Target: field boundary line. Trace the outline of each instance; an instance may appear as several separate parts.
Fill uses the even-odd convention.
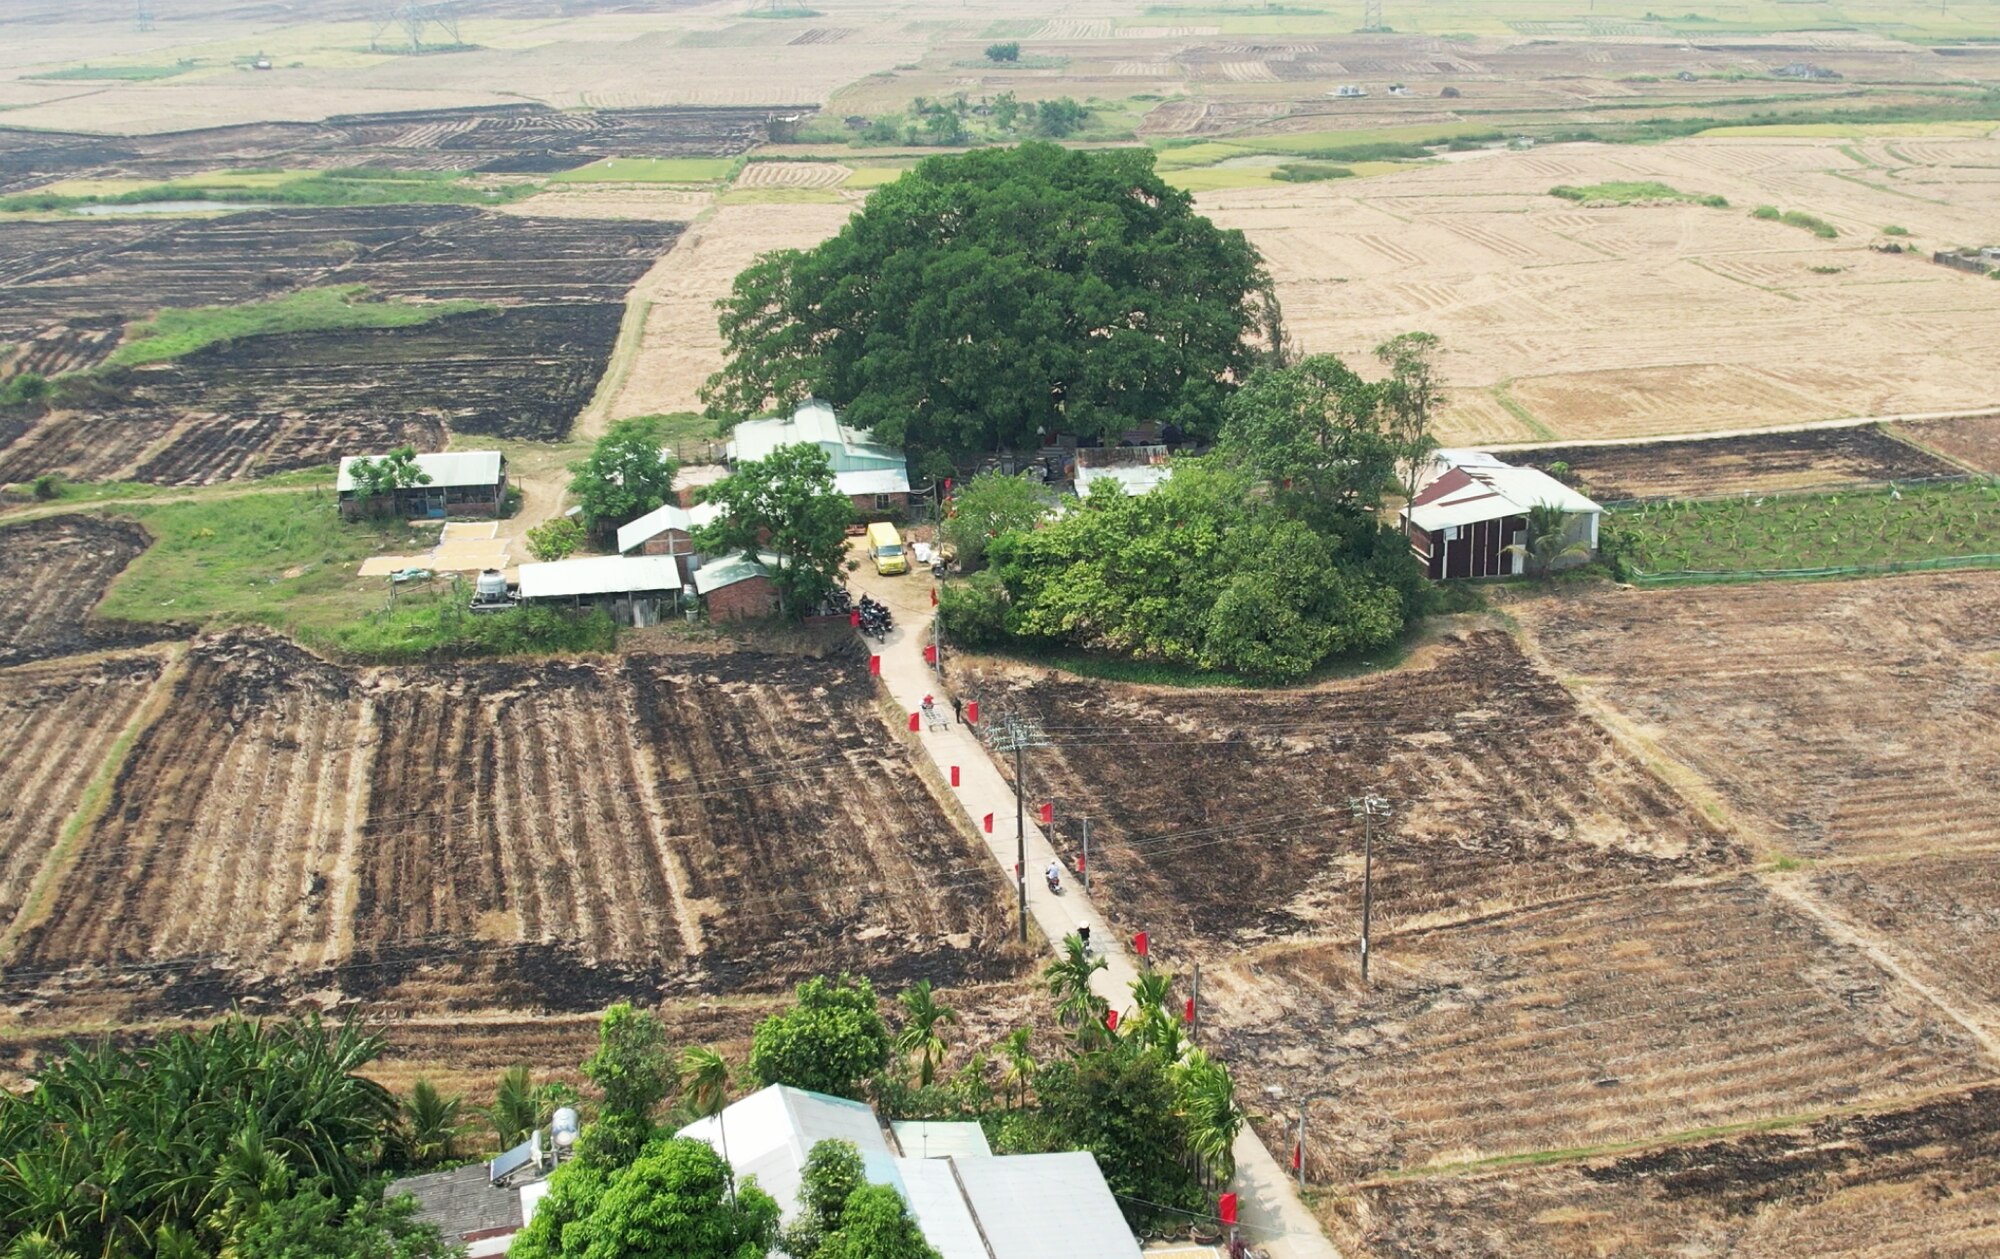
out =
[[[181,678],[186,674],[189,642],[172,642],[159,649],[167,658],[167,662],[85,786],[75,810],[66,821],[12,924],[0,936],[0,959],[10,958],[23,935],[46,914],[48,896],[74,861],[81,836],[104,812],[131,753],[141,737],[163,716]]]
[[[1596,448],[1647,445],[1672,442],[1696,442],[1817,430],[1954,420],[2000,418],[2000,404],[1949,411],[1842,417],[1765,426],[1752,426],[1701,432],[1664,433],[1632,437],[1551,440],[1487,445],[1481,448],[1495,452],[1537,450],[1552,447]]]
[[[1885,423],[1879,430],[1882,436],[1916,450],[1928,456],[1961,468],[1971,475],[1980,476],[1991,476],[1986,470],[1959,456],[1944,450],[1936,448],[1920,440],[1905,428]]]
[[[344,798],[345,813],[332,876],[341,916],[322,964],[330,967],[353,955],[360,884],[358,865],[365,818],[373,802],[372,754],[383,736],[379,721],[379,709],[373,694],[362,694],[352,744],[349,750],[348,783]]]
[[[579,413],[572,427],[571,439],[593,439],[602,435],[609,427],[608,416],[630,373],[643,343],[645,329],[653,304],[652,297],[640,293],[636,289],[628,296],[619,331],[605,369],[590,400]]]
[[[1893,947],[1820,900],[1803,887],[1797,878],[1772,874],[1759,879],[1773,896],[1785,901],[1817,923],[1831,938],[1846,944],[1867,956],[1876,966],[1930,1003],[1933,1007],[1963,1028],[1983,1049],[1991,1065],[2000,1065],[2000,1039],[1932,984],[1916,976],[1893,952]]]
[[[1512,395],[1511,388],[1515,378],[1510,377],[1491,386],[1490,392],[1497,404],[1512,417],[1526,426],[1533,432],[1549,439],[1552,443],[1556,441],[1556,434]]]
[[[1991,1078],[1966,1084],[1918,1091],[1869,1102],[1685,1130],[1621,1142],[1492,1156],[1480,1159],[1392,1170],[1346,1183],[1346,1191],[1383,1187],[1414,1180],[1481,1175],[1524,1167],[1551,1166],[1700,1143],[1751,1133],[1789,1130],[1835,1118],[1888,1113],[1994,1086]]]

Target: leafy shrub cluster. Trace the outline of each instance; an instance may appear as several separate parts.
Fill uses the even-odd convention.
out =
[[[1818,217],[1802,211],[1781,211],[1775,206],[1763,205],[1753,210],[1752,216],[1763,221],[1778,221],[1813,232],[1816,236],[1826,239],[1838,238],[1839,232],[1833,225]]]
[[[1274,179],[1287,182],[1317,182],[1352,177],[1355,173],[1351,168],[1324,163],[1308,163],[1282,163],[1271,173]]]
[[[619,627],[601,608],[579,613],[556,608],[522,607],[496,613],[472,615],[455,596],[438,598],[374,614],[332,632],[329,645],[344,655],[366,661],[393,663],[513,655],[579,654],[610,651],[615,645]]]

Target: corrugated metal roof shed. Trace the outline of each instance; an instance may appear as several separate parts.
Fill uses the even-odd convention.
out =
[[[675,529],[691,533],[696,529],[720,519],[725,513],[719,505],[705,503],[684,509],[675,504],[667,504],[620,527],[616,534],[619,552],[629,551],[665,531]]]
[[[911,489],[906,468],[896,467],[843,472],[835,474],[836,487],[840,493],[850,496],[880,494],[908,493]]]
[[[758,577],[768,577],[771,571],[762,563],[741,552],[736,552],[709,560],[693,572],[693,583],[698,594],[705,596],[715,590]]]
[[[1172,468],[1170,464],[1136,464],[1093,468],[1078,466],[1075,478],[1078,495],[1087,497],[1092,485],[1100,481],[1114,481],[1121,485],[1127,494],[1137,496],[1145,494],[1171,478]]]
[[[950,1160],[994,1259],[1139,1259],[1140,1249],[1091,1153],[1075,1152]]]
[[[523,1226],[522,1197],[514,1187],[494,1187],[489,1180],[487,1163],[481,1162],[453,1170],[409,1177],[393,1181],[384,1192],[386,1200],[408,1193],[418,1200],[418,1217],[437,1226],[447,1242],[454,1243],[466,1235],[518,1229]]]
[[[1601,513],[1600,505],[1537,469],[1508,465],[1484,451],[1438,451],[1433,467],[1437,470],[1416,497],[1408,513],[1412,523],[1429,534],[1445,528],[1527,514],[1533,506],[1548,505],[1579,516]]]
[[[834,408],[821,400],[807,400],[788,417],[772,417],[741,422],[733,430],[725,450],[731,462],[761,460],[785,445],[816,444],[828,454],[835,472],[904,467],[907,461],[903,450],[874,441],[869,432],[839,424]]]
[[[500,479],[503,466],[503,457],[499,451],[458,451],[416,455],[414,464],[431,478],[429,485],[441,488],[496,485]],[[337,479],[337,492],[351,492],[357,488],[351,472],[352,465],[360,458],[378,459],[383,456],[348,456],[341,459]]]
[[[566,598],[679,590],[682,585],[674,556],[607,556],[520,565],[519,590],[522,600]]]
[[[893,1121],[890,1127],[903,1156],[914,1159],[939,1158],[950,1156],[991,1156],[992,1150],[981,1125],[975,1122]]]
[[[779,1203],[784,1220],[796,1216],[801,1173],[812,1145],[826,1139],[851,1141],[867,1157],[876,1155],[878,1171],[892,1156],[871,1108],[865,1104],[776,1084],[729,1105],[720,1115],[700,1120],[681,1129],[678,1135],[700,1139],[720,1152],[726,1144],[729,1159],[739,1175],[756,1174],[759,1185]]]

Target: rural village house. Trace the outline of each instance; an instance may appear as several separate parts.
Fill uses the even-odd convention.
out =
[[[767,565],[775,563],[775,556],[751,557],[741,551],[707,559],[694,571],[693,584],[712,621],[732,621],[763,618],[777,614],[779,605],[777,589]]]
[[[523,563],[519,569],[519,593],[522,604],[549,604],[578,608],[603,608],[618,622],[639,627],[652,625],[677,610],[683,582],[677,559],[668,555],[619,556],[590,557],[543,563]]]
[[[617,530],[616,545],[620,553],[675,557],[683,584],[691,584],[694,572],[704,561],[697,555],[693,535],[697,529],[716,522],[724,513],[718,505],[701,503],[690,508],[670,502],[628,523]]]
[[[850,497],[858,514],[897,512],[907,507],[911,491],[905,454],[900,449],[873,441],[869,433],[839,423],[833,406],[811,398],[799,406],[789,418],[771,417],[736,424],[725,451],[731,463],[760,460],[782,447],[797,444],[816,445],[828,454],[839,491]]]
[[[726,1157],[739,1177],[755,1174],[759,1185],[776,1199],[786,1223],[798,1217],[802,1174],[812,1146],[825,1139],[847,1140],[859,1149],[867,1181],[895,1188],[930,1245],[948,1259],[1138,1259],[1140,1250],[1093,1156],[1087,1152],[994,1156],[978,1123],[896,1123],[888,1134],[867,1104],[775,1084],[731,1104],[718,1115],[689,1124],[677,1134],[704,1141]]]
[[[1483,451],[1440,449],[1406,512],[1406,531],[1414,553],[1433,580],[1518,575],[1524,570],[1524,555],[1506,548],[1527,543],[1528,512],[1535,506],[1555,506],[1572,515],[1572,536],[1596,553],[1601,512],[1600,505],[1537,469],[1512,466]],[[1569,564],[1585,562],[1586,557],[1576,557]]]
[[[507,481],[505,456],[496,451],[464,451],[416,455],[414,465],[429,477],[428,483],[396,490],[392,505],[381,501],[384,496],[365,499],[351,469],[361,456],[346,456],[340,462],[336,485],[340,512],[346,520],[384,511],[406,518],[443,518],[449,515],[499,516],[505,501]]]

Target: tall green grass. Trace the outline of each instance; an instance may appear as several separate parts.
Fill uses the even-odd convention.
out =
[[[465,299],[423,303],[371,300],[371,290],[359,284],[303,289],[264,301],[236,305],[163,309],[155,318],[137,326],[134,339],[119,347],[106,361],[114,367],[175,359],[217,343],[264,335],[294,332],[417,326],[456,314],[492,308],[488,303]]]
[[[312,173],[274,183],[241,181],[224,172],[212,177],[199,176],[108,195],[71,195],[29,192],[0,198],[0,212],[50,212],[90,205],[138,205],[177,201],[211,201],[231,204],[337,206],[408,204],[500,205],[532,195],[542,187],[533,181],[486,187],[461,173],[383,171],[357,168]]]
[[[1558,185],[1548,190],[1551,196],[1579,202],[1614,202],[1621,205],[1644,201],[1667,201],[1702,205],[1714,208],[1728,208],[1729,202],[1721,196],[1684,193],[1666,184],[1654,181],[1615,181],[1583,186]]]

